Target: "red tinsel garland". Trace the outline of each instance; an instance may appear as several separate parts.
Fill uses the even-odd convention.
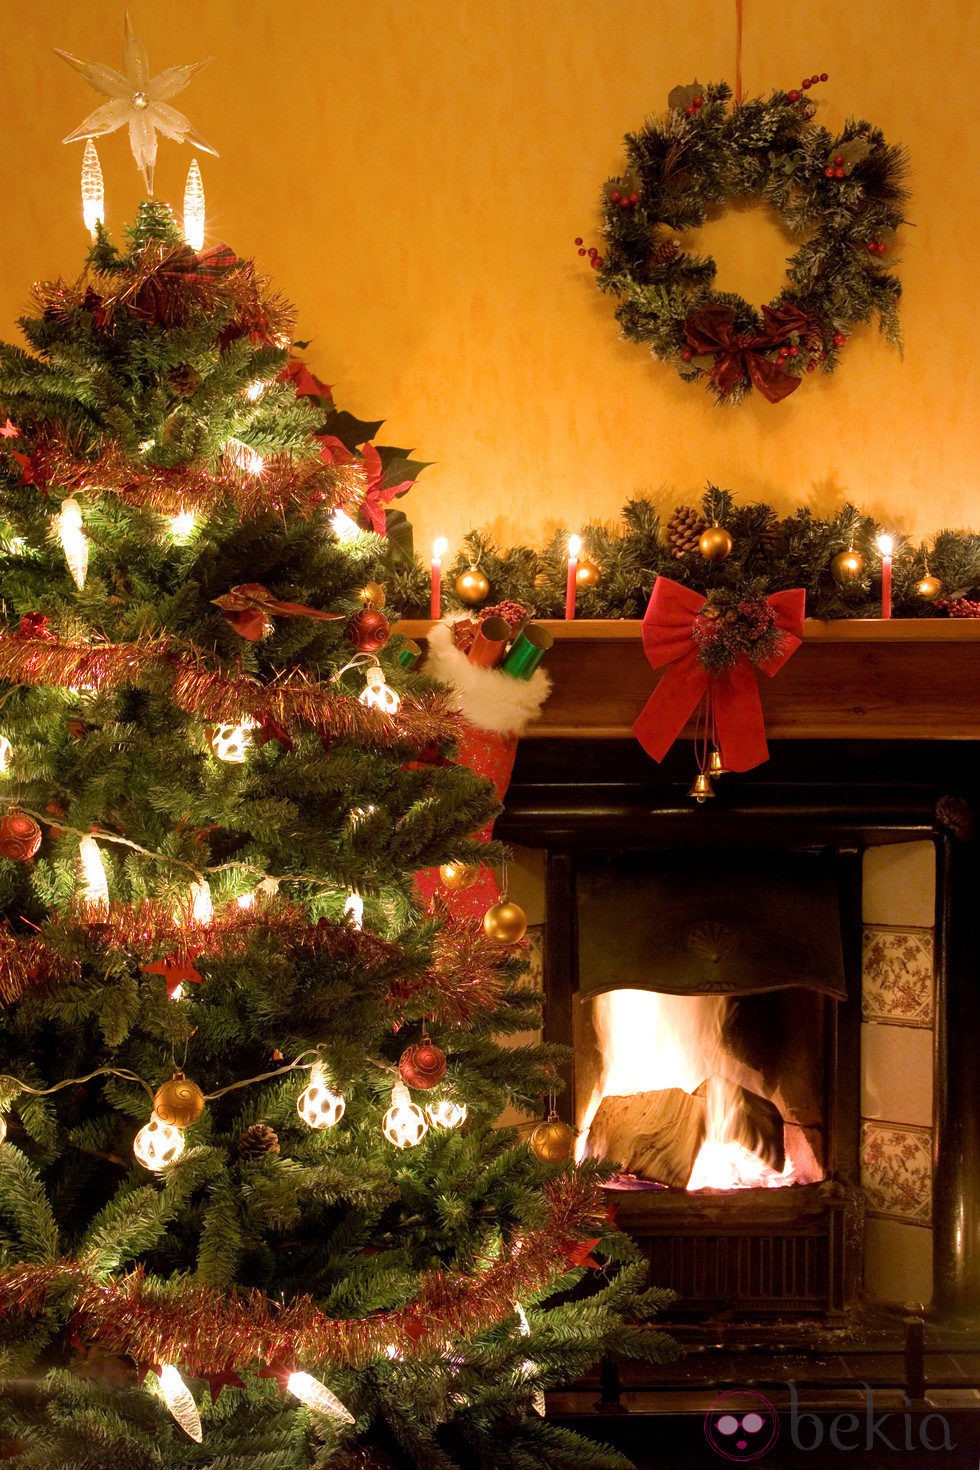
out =
[[[139,644],[72,644],[46,638],[1,634],[0,639],[0,680],[19,684],[87,688],[100,692],[128,685],[144,688],[161,679],[169,681],[171,698],[184,711],[216,723],[238,723],[248,715],[262,725],[271,720],[284,728],[300,721],[327,739],[355,739],[371,749],[401,749],[418,755],[443,740],[455,738],[460,719],[441,696],[426,695],[415,701],[404,700],[395,715],[362,705],[357,698],[337,692],[335,686],[311,681],[298,673],[286,674],[274,684],[262,685],[249,678],[228,676],[208,666],[199,658],[170,650],[166,642]]]
[[[0,1004],[11,1004],[29,989],[47,984],[76,983],[82,976],[81,961],[59,953],[62,943],[76,943],[94,958],[100,950],[130,952],[144,968],[160,959],[192,960],[241,956],[258,935],[274,935],[284,952],[304,952],[355,962],[364,974],[396,964],[403,953],[401,947],[348,924],[321,919],[309,924],[302,906],[278,901],[247,910],[230,903],[205,924],[152,900],[136,904],[112,903],[94,918],[78,911],[53,915],[39,933],[19,935],[5,925],[0,927]],[[394,981],[388,991],[388,1003],[397,1010],[422,1005],[429,1020],[458,1027],[479,1011],[493,1009],[499,1002],[506,984],[500,973],[501,948],[476,925],[449,921],[435,939],[431,965],[421,973]]]
[[[525,1233],[507,1253],[471,1276],[456,1271],[423,1274],[417,1298],[398,1310],[352,1319],[329,1318],[306,1296],[284,1305],[255,1290],[246,1295],[220,1291],[182,1279],[163,1281],[148,1279],[140,1268],[124,1278],[94,1279],[82,1262],[23,1263],[0,1272],[0,1314],[40,1315],[52,1297],[72,1304],[72,1327],[77,1336],[143,1364],[172,1363],[191,1378],[215,1377],[231,1365],[240,1370],[256,1364],[310,1366],[340,1364],[361,1368],[392,1348],[407,1358],[445,1350],[447,1336],[483,1332],[513,1313],[515,1300],[542,1291],[578,1260],[586,1236],[592,1245],[606,1220],[600,1188],[593,1179],[571,1171],[546,1186],[550,1217],[543,1227]]]
[[[243,517],[271,511],[278,513],[295,512],[306,516],[319,509],[356,505],[364,495],[367,480],[360,463],[333,465],[318,459],[296,459],[288,455],[268,456],[259,475],[239,468],[226,458],[219,472],[192,465],[160,468],[127,458],[116,446],[107,446],[96,460],[82,460],[66,445],[54,439],[36,442],[28,454],[18,453],[22,482],[36,485],[44,494],[51,490],[59,499],[72,492],[113,493],[129,505],[161,514],[176,514],[191,510],[206,514],[231,501]]]

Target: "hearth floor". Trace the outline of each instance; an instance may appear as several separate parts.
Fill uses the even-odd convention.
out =
[[[704,1417],[722,1391],[740,1388],[763,1394],[780,1413],[781,1433],[774,1451],[751,1463],[759,1470],[815,1470],[845,1464],[868,1470],[898,1466],[902,1470],[977,1470],[980,1453],[980,1325],[960,1328],[927,1322],[925,1329],[925,1393],[912,1403],[906,1396],[908,1315],[883,1310],[853,1314],[836,1327],[820,1323],[657,1323],[682,1343],[687,1355],[675,1363],[658,1366],[622,1362],[617,1365],[618,1384],[598,1371],[564,1390],[547,1394],[548,1416],[630,1453],[639,1470],[718,1470],[726,1461],[705,1443]],[[875,1415],[891,1414],[891,1433],[903,1441],[895,1448],[855,1449],[847,1454],[829,1445],[830,1426],[838,1414],[858,1415],[864,1433],[870,1387]],[[820,1420],[823,1445],[801,1449],[792,1444],[790,1383],[795,1385],[798,1411]],[[924,1416],[942,1414],[948,1423],[952,1450],[925,1451],[917,1436]],[[904,1445],[905,1415],[910,1415],[913,1449]]]

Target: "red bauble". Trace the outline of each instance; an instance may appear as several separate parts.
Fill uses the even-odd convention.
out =
[[[35,820],[22,812],[8,812],[0,818],[0,856],[17,861],[27,861],[34,857],[41,844],[43,831]]]
[[[444,1080],[447,1070],[447,1060],[445,1054],[426,1037],[420,1044],[408,1047],[399,1059],[399,1073],[403,1082],[409,1087],[421,1090],[427,1090],[436,1086]]]
[[[373,608],[367,608],[353,616],[347,624],[346,635],[348,639],[359,652],[377,652],[386,645],[390,635],[390,624],[381,612]]]

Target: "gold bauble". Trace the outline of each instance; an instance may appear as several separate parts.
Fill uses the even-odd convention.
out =
[[[550,1118],[535,1127],[529,1137],[529,1144],[532,1151],[539,1160],[546,1163],[560,1163],[572,1158],[576,1139],[576,1131],[568,1124],[556,1118]]]
[[[485,601],[490,592],[490,583],[486,576],[477,567],[471,566],[456,579],[455,588],[457,594],[462,601],[470,605],[477,605]]]
[[[182,1129],[189,1127],[199,1119],[204,1109],[204,1095],[199,1087],[178,1070],[171,1079],[160,1086],[154,1097],[154,1112],[159,1120]]]
[[[587,558],[578,560],[575,579],[577,587],[581,589],[593,588],[598,585],[601,579],[601,574],[596,564]]]
[[[722,561],[732,552],[733,542],[731,534],[724,528],[720,526],[709,526],[701,535],[699,541],[699,548],[702,555],[709,561]]]
[[[441,866],[439,870],[441,880],[445,887],[451,891],[460,892],[470,888],[479,878],[480,870],[477,865],[451,861]]]
[[[942,581],[931,574],[927,573],[916,585],[915,592],[923,601],[931,602],[935,600],[943,590]]]
[[[508,899],[504,898],[488,910],[484,917],[483,926],[488,937],[506,945],[513,945],[523,938],[527,928],[527,917],[522,908]]]
[[[369,582],[360,590],[359,598],[366,607],[377,609],[384,608],[386,601],[385,589],[378,582]]]
[[[864,559],[861,553],[852,548],[834,556],[830,565],[831,574],[835,582],[842,587],[846,587],[860,580],[864,571]]]

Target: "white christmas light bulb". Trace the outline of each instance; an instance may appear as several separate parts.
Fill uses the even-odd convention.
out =
[[[59,512],[53,519],[53,528],[65,556],[71,574],[79,590],[84,587],[87,573],[89,554],[89,541],[84,531],[81,507],[72,496],[62,502]]]
[[[250,717],[238,724],[225,723],[218,726],[212,732],[210,741],[213,752],[218,759],[228,763],[243,763],[252,744],[252,732],[258,725]]]
[[[0,1145],[5,1141],[7,1133],[7,1126],[5,1118],[1,1113],[0,1116]]]
[[[251,402],[256,402],[266,390],[269,384],[262,380],[255,380],[246,388],[245,393],[246,398]]]
[[[6,736],[0,734],[0,776],[5,776],[9,774],[11,762],[13,754],[13,746]]]
[[[105,221],[105,205],[103,176],[99,156],[93,140],[89,138],[84,149],[81,177],[82,210],[85,227],[95,241],[97,230],[97,225]]]
[[[349,542],[361,535],[361,531],[356,522],[345,512],[339,508],[335,508],[331,514],[330,519],[331,527],[340,542]]]
[[[191,916],[194,923],[204,925],[209,924],[213,917],[213,903],[210,887],[207,880],[202,879],[194,882],[190,885],[191,901]]]
[[[309,1083],[301,1093],[297,1101],[297,1111],[301,1119],[311,1128],[322,1129],[335,1126],[340,1120],[344,1113],[346,1105],[344,1098],[336,1094],[327,1086],[325,1072],[320,1063],[315,1063],[311,1070]]]
[[[160,1369],[159,1379],[162,1396],[168,1409],[178,1424],[191,1439],[198,1443],[202,1442],[203,1434],[201,1420],[194,1399],[176,1368],[165,1363]]]
[[[287,1387],[306,1407],[339,1423],[352,1424],[356,1421],[354,1417],[336,1396],[324,1385],[310,1375],[304,1372],[292,1372],[287,1381]]]
[[[237,468],[243,471],[257,476],[261,474],[264,467],[264,459],[262,455],[239,439],[233,438],[226,442],[223,451],[226,458]]]
[[[421,1142],[428,1130],[428,1124],[422,1111],[412,1100],[407,1086],[401,1081],[392,1088],[391,1104],[382,1121],[382,1131],[389,1142],[401,1150],[416,1146]]]
[[[167,517],[169,537],[175,542],[180,543],[186,542],[192,534],[195,527],[197,518],[195,512],[184,510]]]
[[[109,893],[107,877],[98,843],[89,835],[81,837],[79,844],[79,859],[81,895],[86,905],[99,910],[109,906]]]
[[[204,245],[206,214],[206,205],[203,181],[197,159],[192,157],[187,176],[183,204],[183,232],[186,243],[196,251],[200,251]]]
[[[174,1125],[166,1123],[154,1112],[150,1120],[137,1134],[134,1140],[134,1153],[138,1161],[151,1172],[160,1172],[178,1160],[183,1152],[185,1140],[183,1132]]]
[[[364,905],[363,900],[359,895],[351,893],[347,898],[344,909],[345,918],[349,918],[354,929],[361,930],[363,926],[363,919]]]
[[[384,672],[380,665],[376,663],[369,666],[366,672],[366,685],[359,698],[359,702],[367,707],[379,709],[388,714],[394,714],[400,706],[400,696],[386,683]]]
[[[467,1106],[448,1098],[443,1098],[427,1106],[426,1111],[430,1121],[435,1127],[447,1130],[454,1129],[462,1125],[467,1116]]]

